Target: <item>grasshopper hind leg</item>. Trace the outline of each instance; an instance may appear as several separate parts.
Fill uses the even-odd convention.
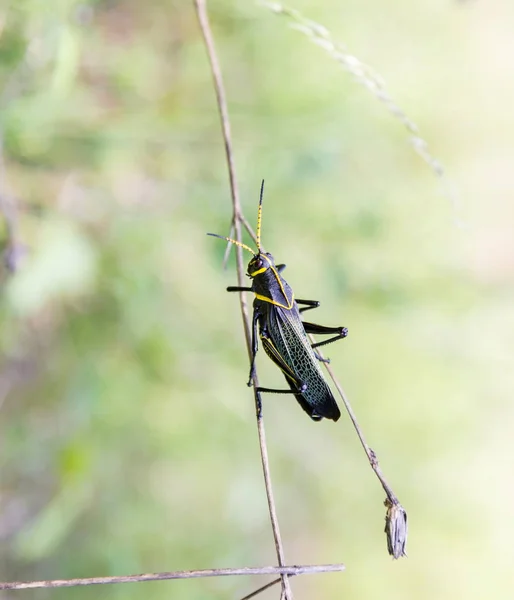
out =
[[[323,341],[312,344],[313,349],[317,347],[323,346],[345,338],[348,334],[348,329],[345,327],[327,327],[307,322],[303,322],[304,330],[305,328],[306,333],[311,334],[323,335],[334,334],[333,337]]]

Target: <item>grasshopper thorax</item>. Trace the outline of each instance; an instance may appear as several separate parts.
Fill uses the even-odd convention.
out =
[[[254,291],[257,301],[269,303],[287,310],[293,309],[294,305],[294,295],[292,290],[285,280],[281,277],[280,272],[286,265],[282,265],[276,266],[273,256],[269,253],[261,251],[249,261],[247,274],[252,280],[252,290]]]

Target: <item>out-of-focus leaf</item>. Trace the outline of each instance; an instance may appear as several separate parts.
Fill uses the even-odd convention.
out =
[[[72,529],[74,523],[80,516],[91,500],[90,487],[87,482],[64,487],[45,507],[36,517],[34,521],[17,536],[15,544],[16,552],[21,559],[34,561],[39,560],[53,552],[61,544]]]
[[[96,252],[89,240],[76,225],[69,221],[52,219],[41,223],[36,244],[32,249],[32,255],[26,262],[25,267],[11,280],[7,290],[8,298],[13,311],[22,316],[30,316],[53,301],[81,296],[91,291],[95,281],[96,269]]]

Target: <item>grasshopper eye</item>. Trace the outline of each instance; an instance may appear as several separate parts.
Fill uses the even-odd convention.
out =
[[[254,263],[254,267],[257,269],[259,269],[263,267],[263,260],[260,258],[256,258]]]

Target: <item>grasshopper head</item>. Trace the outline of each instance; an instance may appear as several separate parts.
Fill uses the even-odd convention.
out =
[[[261,251],[253,257],[250,261],[248,265],[247,273],[250,278],[254,278],[259,275],[263,273],[269,269],[275,267],[274,258],[270,253],[266,253]]]
[[[223,239],[230,243],[240,247],[250,252],[253,256],[248,265],[247,274],[252,279],[264,273],[272,268],[276,278],[278,276],[273,257],[270,253],[264,252],[261,245],[262,203],[263,199],[264,179],[261,185],[255,240],[257,244],[257,254],[248,246],[240,241],[229,237],[221,236],[217,234],[209,233],[207,235]],[[278,274],[284,267],[284,265],[278,265]]]

